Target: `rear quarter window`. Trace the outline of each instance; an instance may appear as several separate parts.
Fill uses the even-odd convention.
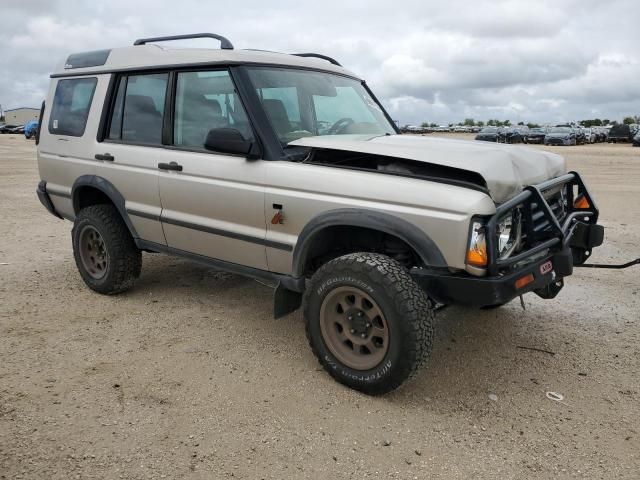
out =
[[[83,135],[86,127],[86,124],[97,82],[97,78],[93,77],[91,78],[84,78],[60,80],[57,85],[55,93],[48,126],[49,133],[57,135],[74,136],[79,137]]]

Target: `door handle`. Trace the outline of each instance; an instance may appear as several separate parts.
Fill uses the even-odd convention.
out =
[[[158,164],[158,168],[162,170],[181,171],[183,170],[183,167],[176,162],[173,161],[169,163],[160,163]]]
[[[108,161],[114,161],[115,157],[108,153],[104,153],[106,154],[96,154],[94,158],[97,160]]]

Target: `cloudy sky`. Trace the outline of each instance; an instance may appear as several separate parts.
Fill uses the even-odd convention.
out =
[[[52,68],[72,52],[129,45],[138,37],[209,31],[225,35],[239,48],[255,48],[288,52],[313,51],[330,55],[366,79],[392,115],[402,124],[426,121],[440,123],[457,122],[469,117],[480,119],[497,118],[528,122],[561,122],[594,117],[620,119],[627,115],[640,115],[640,3],[636,0],[544,0],[508,1],[405,0],[394,2],[372,0],[304,2],[300,0],[271,1],[123,0],[0,0],[0,102],[4,109],[22,106],[40,106]]]

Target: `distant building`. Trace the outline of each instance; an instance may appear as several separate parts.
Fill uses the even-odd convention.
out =
[[[26,124],[29,120],[39,120],[40,109],[36,108],[23,107],[4,111],[5,121],[6,125],[22,125]]]

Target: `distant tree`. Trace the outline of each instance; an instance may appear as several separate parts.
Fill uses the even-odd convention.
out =
[[[433,128],[438,127],[438,124],[434,123],[432,123],[428,126]]]
[[[473,118],[467,118],[465,119],[464,120],[464,125],[467,126],[475,126],[475,122]]]
[[[427,128],[431,125],[427,122],[424,122],[420,124],[421,128]]]
[[[630,116],[623,118],[623,124],[629,125],[635,123],[635,117]]]
[[[616,120],[614,120],[609,123],[614,126],[619,124],[620,123]]]
[[[494,120],[493,119],[489,119],[487,122],[487,126],[496,126],[496,124]]]
[[[535,123],[530,123],[532,122],[528,123],[527,122],[527,127],[531,129],[536,128],[540,128],[540,125]]]
[[[502,122],[502,125],[505,126],[511,126],[511,124],[510,120],[504,120],[506,121]]]
[[[483,121],[478,121],[476,125],[479,127],[484,127],[484,125],[485,125]]]
[[[589,128],[595,126],[600,126],[604,123],[600,119],[596,118],[597,119],[593,119],[581,120],[579,123],[581,126]]]
[[[525,125],[524,122],[520,121],[517,125],[519,126],[523,126]]]
[[[0,116],[0,122],[5,122],[5,118],[4,116]]]
[[[603,125],[609,125],[611,123],[609,119],[603,119],[602,122]]]

